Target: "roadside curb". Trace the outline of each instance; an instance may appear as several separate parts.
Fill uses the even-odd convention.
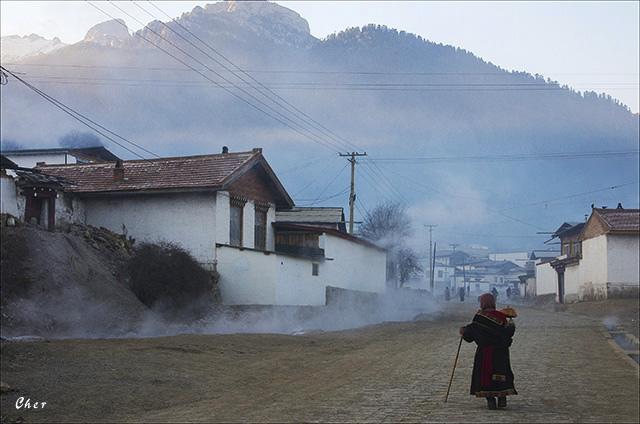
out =
[[[628,355],[633,354],[638,354],[638,351],[628,351],[622,348],[614,339],[612,335],[608,329],[604,325],[601,331],[607,341],[612,347],[616,354],[620,356],[627,362],[633,366],[636,372],[640,372],[640,364],[633,359]],[[636,337],[631,334],[619,331],[616,333],[624,333],[625,337],[630,340],[635,341],[636,345],[638,340]]]

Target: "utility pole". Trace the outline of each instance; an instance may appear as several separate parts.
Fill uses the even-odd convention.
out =
[[[437,227],[437,225],[429,224],[424,224],[425,228],[428,228],[429,234],[429,271],[430,269],[429,276],[429,286],[432,293],[433,291],[433,284],[434,286],[433,277],[431,271],[433,268],[433,262],[432,251],[433,253],[432,236],[433,228]]]
[[[355,190],[355,166],[357,162],[356,157],[367,156],[366,152],[362,153],[354,152],[344,154],[340,153],[339,154],[340,157],[347,157],[350,159],[346,159],[351,163],[351,179],[350,186],[349,209],[349,233],[353,235],[354,213],[354,209],[356,197]]]

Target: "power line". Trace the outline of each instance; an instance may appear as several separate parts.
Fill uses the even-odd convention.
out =
[[[138,157],[147,160],[143,156],[115,140],[113,138],[96,128],[97,127],[104,131],[109,133],[137,148],[154,156],[159,158],[160,156],[136,143],[135,143],[107,128],[65,104],[29,83],[12,72],[1,66],[0,69],[13,77],[31,90],[67,114],[81,123],[112,142]]]
[[[328,70],[283,70],[247,69],[241,68],[243,71],[251,73],[276,74],[313,74],[336,75],[383,75],[406,76],[470,76],[474,75],[508,77],[527,77],[527,74],[523,73],[487,72],[400,72],[386,71]],[[186,69],[174,67],[153,67],[106,65],[64,64],[19,63],[4,63],[8,66],[18,65],[23,66],[47,67],[87,68],[92,69],[101,68],[116,69],[178,71],[187,71]],[[552,72],[548,75],[578,75],[637,76],[635,73],[556,73]]]
[[[505,211],[523,207],[535,206],[537,205],[544,204],[556,201],[564,200],[568,199],[596,193],[605,191],[614,190],[623,187],[632,185],[636,185],[640,182],[638,181],[631,182],[615,185],[604,188],[572,194],[565,195],[561,197],[559,197],[523,204],[499,210],[501,211]]]
[[[322,84],[291,82],[278,82],[274,83],[261,84],[265,89],[277,96],[276,90],[315,91],[337,91],[370,92],[382,91],[387,92],[457,92],[461,91],[474,92],[545,92],[569,91],[569,88],[555,87],[525,87],[504,85],[500,86],[486,86],[480,85],[473,87],[456,86],[455,84],[442,84],[441,86],[425,87],[416,86],[412,87],[378,87],[373,85],[353,86],[342,84]],[[205,85],[209,83],[196,81],[135,79],[97,78],[80,78],[48,76],[38,76],[40,82],[55,85],[79,85],[102,86],[145,87],[151,86],[158,87],[196,87]],[[579,91],[606,90],[637,90],[638,87],[619,87],[605,86],[599,87],[589,86],[581,87],[571,87],[571,89]],[[232,83],[234,84],[220,84],[216,88],[239,88],[246,87],[255,88],[248,84]],[[320,124],[315,124],[319,127],[324,127]]]
[[[287,122],[260,107],[226,87],[222,86],[219,82],[212,79],[186,62],[162,47],[140,34],[140,32],[135,32],[134,34],[146,41],[188,68],[197,73],[212,83],[221,88],[236,98],[262,113],[277,121],[301,135],[332,150],[336,151],[332,145],[322,140],[317,140],[313,137],[288,124]],[[211,72],[224,79],[221,75],[182,49],[178,47],[173,43],[146,26],[144,26],[152,32],[173,46],[182,53],[194,60]],[[89,1],[85,0],[90,5],[95,8],[129,30],[125,24],[110,14]],[[265,104],[247,91],[238,87],[240,91],[259,101],[259,103]],[[126,14],[143,25],[145,25],[128,13],[123,11]],[[110,2],[115,7],[122,11],[122,9]],[[274,110],[270,106],[269,110]]]
[[[340,196],[343,195],[349,191],[349,187],[345,188],[339,192],[319,199],[296,199],[296,201],[304,202],[308,202],[310,201],[316,203],[324,202],[324,201],[332,199]]]
[[[349,164],[345,164],[338,172],[329,182],[325,187],[318,195],[314,200],[313,202],[307,206],[311,206],[317,203],[327,189],[333,184],[348,165]]]
[[[462,161],[466,162],[475,161],[517,161],[530,160],[553,159],[568,159],[566,160],[589,158],[606,158],[618,156],[638,155],[640,150],[635,149],[633,150],[609,151],[577,152],[563,152],[543,153],[523,154],[501,155],[484,155],[462,156],[419,157],[387,157],[368,159],[373,162],[383,162],[387,163],[398,162],[406,163],[417,162],[449,162]]]
[[[190,34],[208,48],[222,58],[231,65],[238,71],[245,75],[292,109],[288,109],[279,102],[270,97],[265,95],[261,90],[260,92],[284,109],[295,115],[298,119],[305,120],[300,118],[300,116],[306,118],[306,123],[332,138],[335,134],[330,130],[303,111],[273,91],[247,72],[243,70],[233,62],[209,44],[204,41],[178,21],[170,16],[149,0],[148,1],[151,5],[177,24],[184,30]],[[245,79],[237,75],[237,73],[222,64],[219,64],[232,73],[246,83]],[[353,146],[354,145],[348,142],[345,144]],[[340,139],[333,138],[340,143]],[[172,29],[165,24],[161,23],[170,29]],[[144,10],[138,5],[134,2],[135,5]],[[152,13],[151,17],[155,17]]]

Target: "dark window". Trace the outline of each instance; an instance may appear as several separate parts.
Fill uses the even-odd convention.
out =
[[[244,202],[232,198],[230,205],[230,245],[235,246],[242,247],[243,220],[243,210]]]
[[[312,275],[314,276],[318,276],[319,274],[319,264],[315,263],[313,263],[312,266]]]
[[[254,237],[254,245],[255,249],[266,250],[266,240],[267,218],[267,209],[256,205],[255,212]]]

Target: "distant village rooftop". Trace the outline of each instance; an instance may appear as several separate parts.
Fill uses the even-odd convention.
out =
[[[50,148],[28,149],[23,149],[3,150],[1,154],[8,156],[28,156],[54,154],[70,154],[82,161],[115,161],[120,159],[117,156],[103,146],[92,146],[94,147],[71,148]]]

